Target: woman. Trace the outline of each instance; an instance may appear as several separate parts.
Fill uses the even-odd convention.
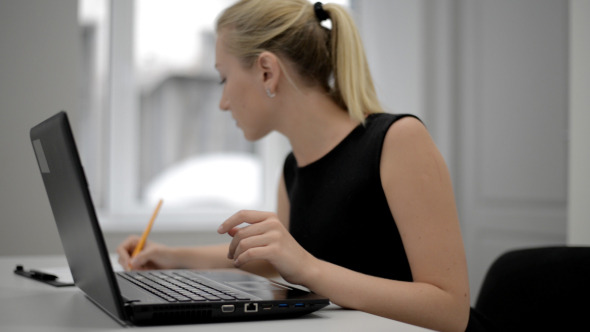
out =
[[[221,224],[217,232],[232,236],[230,244],[204,247],[176,248],[150,242],[131,262],[129,256],[139,239],[135,236],[128,238],[118,249],[121,264],[135,269],[158,268],[214,268],[237,267],[261,274],[279,273],[288,282],[302,285],[342,306],[437,330],[465,331],[470,316],[469,289],[466,262],[450,177],[444,161],[423,124],[416,117],[383,113],[377,98],[361,42],[351,17],[342,7],[332,4],[310,3],[306,0],[242,0],[225,10],[217,21],[216,66],[224,86],[219,108],[230,112],[248,140],[257,140],[276,130],[288,138],[293,152],[287,157],[279,187],[277,213],[257,211],[240,211]],[[320,23],[330,19],[333,28],[324,28]],[[237,228],[244,222],[248,227]]]

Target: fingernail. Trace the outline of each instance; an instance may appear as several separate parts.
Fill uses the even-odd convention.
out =
[[[217,230],[218,233],[223,233],[223,225],[221,225]]]

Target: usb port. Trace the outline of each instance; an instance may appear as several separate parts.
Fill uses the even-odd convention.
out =
[[[277,307],[282,308],[288,308],[288,304],[284,303],[282,303],[277,305],[279,306]]]
[[[294,306],[298,308],[304,307],[304,303],[296,303]]]

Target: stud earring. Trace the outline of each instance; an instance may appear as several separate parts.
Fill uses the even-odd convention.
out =
[[[266,91],[267,96],[272,99],[273,98],[277,95],[275,93],[271,93],[270,88],[267,88]]]

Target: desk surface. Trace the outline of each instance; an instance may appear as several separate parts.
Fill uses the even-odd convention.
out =
[[[51,268],[67,266],[65,258],[53,256],[0,256],[0,331],[33,331],[37,330],[50,331],[108,331],[123,330],[124,328],[89,301],[77,287],[56,288],[42,283],[15,275],[13,271],[16,265],[20,264],[27,268]],[[426,331],[421,328],[358,311],[343,309],[332,305],[315,313],[296,319],[266,321],[198,324],[198,331],[225,331],[239,328],[240,332],[287,331],[336,331]],[[151,331],[195,331],[197,325],[181,325],[179,326],[145,327]]]

